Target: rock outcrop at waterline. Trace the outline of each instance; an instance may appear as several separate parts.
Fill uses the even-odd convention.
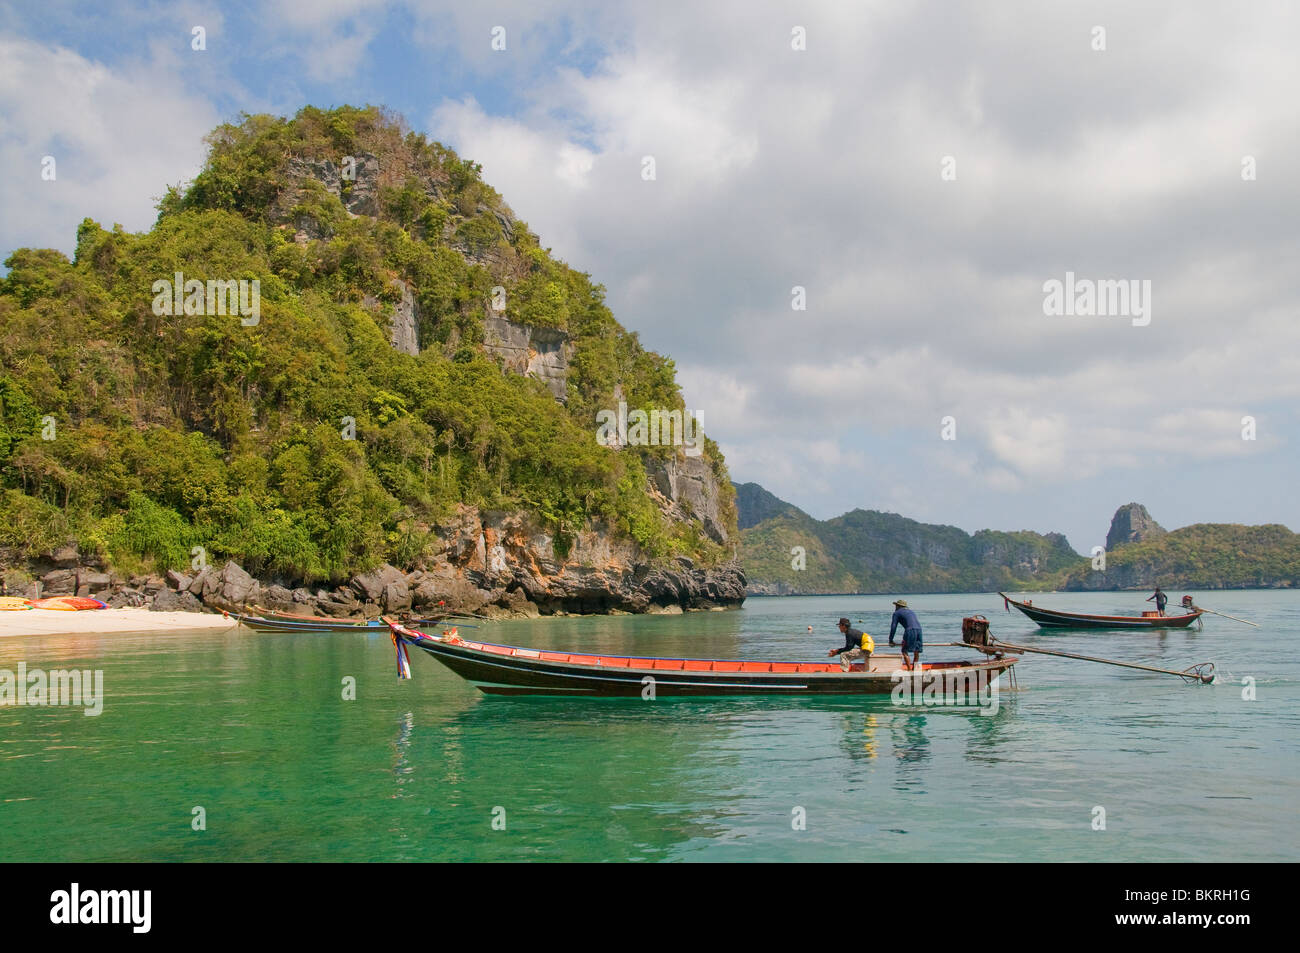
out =
[[[167,572],[166,576],[124,578],[78,562],[74,554],[63,553],[64,563],[12,592],[29,597],[46,596],[69,594],[95,596],[114,606],[147,605],[160,611],[242,611],[249,606],[333,617],[375,617],[385,612],[433,613],[441,608],[493,617],[624,612],[629,613],[666,613],[739,607],[745,597],[745,575],[738,565],[702,568],[682,556],[661,565],[646,559],[633,543],[598,525],[579,531],[561,556],[554,537],[523,512],[485,512],[466,506],[438,530],[439,551],[420,568],[405,572],[387,563],[340,584],[323,587],[296,585],[290,580],[256,579],[233,561],[194,573]]]

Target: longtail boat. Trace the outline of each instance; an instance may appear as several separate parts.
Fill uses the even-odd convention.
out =
[[[262,633],[281,632],[319,633],[340,631],[349,632],[386,632],[389,624],[380,620],[354,620],[327,618],[317,618],[276,613],[266,613],[262,615],[223,613],[235,619],[241,624]],[[437,625],[439,620],[415,620],[412,625]]]
[[[1045,609],[1035,606],[1031,602],[1012,599],[1004,593],[999,592],[1009,612],[1012,606],[1042,627],[1088,629],[1152,629],[1185,628],[1200,619],[1205,610],[1198,609],[1186,614],[1174,616],[1161,616],[1155,612],[1147,612],[1140,616],[1125,615],[1119,616],[1096,615]]]
[[[462,639],[453,628],[432,635],[388,619],[397,655],[399,677],[410,678],[407,645],[423,650],[485,693],[508,695],[569,695],[599,697],[644,697],[647,687],[652,685],[655,696],[723,696],[746,695],[831,696],[888,694],[910,677],[919,691],[923,681],[947,692],[968,691],[978,684],[989,686],[1019,660],[1000,651],[982,660],[923,663],[918,671],[906,672],[900,656],[871,657],[869,670],[843,671],[838,662],[776,661],[637,657],[541,650]]]

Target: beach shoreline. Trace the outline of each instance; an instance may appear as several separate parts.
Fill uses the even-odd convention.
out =
[[[39,609],[0,612],[0,638],[45,635],[63,635],[143,633],[208,629],[233,629],[238,622],[219,613],[188,612],[184,611],[158,612],[142,607],[125,607],[114,609],[67,611]]]

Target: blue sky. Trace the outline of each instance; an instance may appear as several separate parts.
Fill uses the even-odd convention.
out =
[[[1300,381],[1297,248],[1300,83],[1288,39],[1300,34],[1300,15],[1287,4],[996,3],[669,3],[621,7],[586,2],[458,4],[323,0],[317,3],[0,4],[0,251],[35,245],[70,251],[82,216],[139,230],[152,224],[154,198],[199,169],[205,132],[244,111],[290,114],[303,105],[382,104],[483,166],[485,177],[555,253],[605,285],[618,319],[677,363],[687,399],[725,451],[736,481],[756,481],[820,518],[861,505],[966,528],[1062,530],[1080,551],[1102,541],[1113,509],[1136,499],[1168,528],[1204,521],[1300,523],[1295,439]],[[1042,285],[1070,271],[1083,278],[1152,281],[1152,323],[1138,328],[1125,316],[1046,316]],[[42,156],[57,158],[57,181],[39,179]],[[1257,440],[1240,439],[1242,416],[1256,417]],[[793,286],[807,288],[807,311],[791,310]],[[957,440],[941,440],[941,419],[956,417]],[[192,27],[205,27],[207,50],[191,50]],[[641,179],[643,156],[656,157],[657,179]],[[506,51],[491,49],[493,27],[506,28]]]

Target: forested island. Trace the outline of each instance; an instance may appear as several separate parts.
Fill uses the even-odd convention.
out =
[[[921,523],[896,514],[858,509],[827,521],[817,520],[753,482],[736,485],[742,553],[751,595],[1141,589],[1159,585],[1169,589],[1282,588],[1300,585],[1300,536],[1281,525],[1198,524],[1166,532],[1139,503],[1124,504],[1115,512],[1107,538],[1104,566],[1094,566],[1094,556],[1078,554],[1061,533],[978,531],[971,535],[956,527]]]
[[[672,361],[644,348],[610,313],[601,285],[555,258],[469,162],[378,107],[305,108],[292,118],[246,116],[211,133],[207,161],[194,181],[165,189],[153,229],[138,235],[86,219],[77,231],[75,255],[21,248],[8,256],[0,291],[0,561],[9,593],[73,591],[137,603],[303,606],[338,615],[443,602],[464,609],[501,612],[670,611],[739,605],[745,577],[732,561],[737,521],[724,459],[712,439],[690,454],[677,444],[603,446],[593,438],[598,413],[620,407],[684,411]]]

